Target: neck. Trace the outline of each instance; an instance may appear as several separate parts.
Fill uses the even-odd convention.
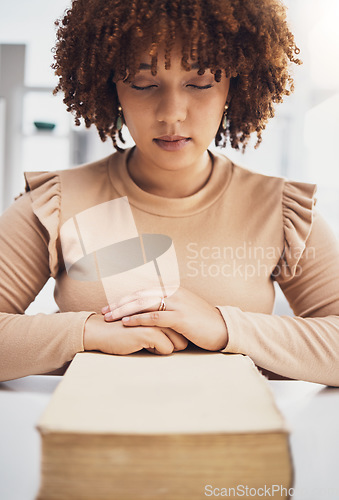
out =
[[[182,198],[192,195],[197,192],[207,183],[212,171],[212,159],[207,151],[197,160],[191,164],[177,169],[169,169],[163,168],[154,163],[145,162],[142,155],[136,147],[129,157],[127,166],[129,174],[135,183],[143,190],[151,194],[167,198]]]

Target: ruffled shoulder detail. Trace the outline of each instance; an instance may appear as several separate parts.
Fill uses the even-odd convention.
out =
[[[282,208],[284,239],[284,249],[281,258],[283,265],[281,271],[285,279],[295,276],[300,259],[305,249],[307,240],[311,231],[313,220],[313,213],[316,200],[315,196],[316,190],[316,185],[289,181],[285,181],[282,196]]]
[[[48,232],[49,238],[48,248],[49,252],[49,264],[51,276],[55,277],[58,271],[58,265],[57,242],[59,231],[60,212],[61,202],[61,187],[59,175],[55,172],[24,172],[26,184],[26,192],[30,192],[33,212]]]

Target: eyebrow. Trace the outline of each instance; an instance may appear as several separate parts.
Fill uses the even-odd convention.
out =
[[[140,63],[139,68],[139,70],[151,70],[152,68],[151,64],[145,63]],[[199,66],[197,62],[191,65],[191,70],[199,69]]]

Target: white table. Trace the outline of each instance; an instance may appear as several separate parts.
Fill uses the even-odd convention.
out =
[[[318,384],[293,381],[270,381],[278,405],[285,417],[291,432],[290,440],[295,472],[295,479],[293,500],[339,500],[339,389],[326,387]],[[54,376],[33,376],[0,384],[0,500],[33,500],[39,488],[40,474],[40,438],[35,426],[39,418],[61,378]]]

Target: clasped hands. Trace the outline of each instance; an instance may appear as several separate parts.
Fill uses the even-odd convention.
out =
[[[227,328],[219,310],[200,297],[184,288],[180,287],[171,295],[165,298],[166,310],[158,311],[162,299],[160,291],[155,289],[142,290],[123,298],[118,303],[105,306],[102,310],[103,318],[98,315],[90,317],[86,322],[84,340],[86,350],[96,349],[113,354],[127,354],[138,351],[144,348],[156,354],[166,354],[185,349],[190,341],[201,348],[212,351],[217,351],[226,347],[228,339]],[[99,335],[100,328],[99,323],[101,323],[101,335]]]

